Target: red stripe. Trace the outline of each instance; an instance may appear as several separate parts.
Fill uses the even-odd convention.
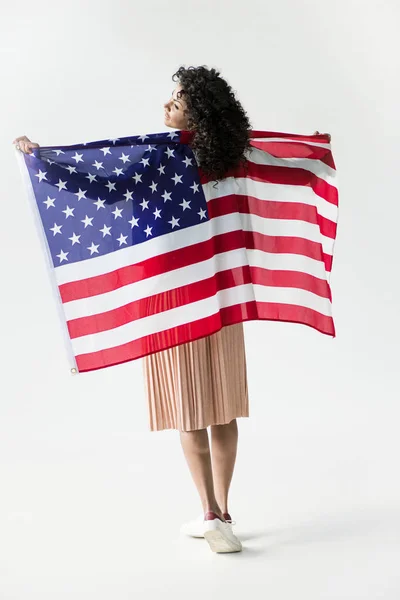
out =
[[[153,353],[210,335],[220,330],[221,326],[233,324],[249,320],[276,320],[304,324],[330,336],[335,336],[334,324],[332,319],[315,311],[293,305],[266,303],[252,301],[221,309],[217,314],[194,322],[150,335],[116,347],[76,356],[77,365],[79,372],[90,371],[137,359]]]
[[[218,291],[237,286],[251,283],[271,287],[289,287],[302,289],[331,300],[331,293],[327,281],[312,276],[307,274],[293,271],[278,271],[246,266],[230,269],[217,273],[214,277],[153,295],[149,298],[142,298],[106,312],[67,321],[70,336],[72,339],[83,336],[113,329],[127,324],[139,319],[193,303],[214,296]]]
[[[59,286],[62,301],[67,302],[106,293],[138,281],[165,273],[206,260],[217,254],[245,247],[249,249],[256,249],[274,253],[287,253],[304,255],[317,260],[324,261],[321,244],[301,238],[268,236],[262,234],[238,230],[216,236],[209,240],[147,259],[138,263],[117,269],[111,272],[81,280],[66,283]]]
[[[319,225],[322,235],[335,239],[336,235],[336,223],[318,214],[316,207],[312,205],[301,203],[261,200],[253,196],[232,194],[227,196],[211,199],[208,203],[209,218],[213,218],[238,212],[242,214],[248,214],[257,215],[264,218],[288,220],[299,220]]]

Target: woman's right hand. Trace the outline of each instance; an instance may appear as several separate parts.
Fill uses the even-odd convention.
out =
[[[13,143],[18,145],[19,149],[20,150],[25,153],[31,154],[32,152],[32,148],[39,147],[39,144],[36,143],[29,140],[30,139],[26,136],[21,136],[16,138],[13,142]]]

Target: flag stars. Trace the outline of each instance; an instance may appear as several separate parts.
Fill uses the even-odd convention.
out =
[[[39,169],[38,173],[34,175],[37,177],[38,177],[38,181],[41,182],[43,180],[44,180],[48,181],[46,176],[47,172],[44,172]]]
[[[133,199],[133,192],[132,192],[127,189],[126,194],[125,192],[124,196],[127,203],[128,201]]]
[[[61,249],[60,254],[56,255],[60,260],[60,263],[64,260],[68,261],[67,256],[69,253],[70,252],[65,252],[62,250]]]
[[[147,236],[152,235],[151,229],[152,231],[152,229],[153,228],[148,225],[146,229],[143,231],[146,233],[146,237],[149,237]]]
[[[165,167],[166,169],[165,165],[160,165],[160,167],[156,170],[158,170],[160,175],[165,174]]]
[[[192,189],[193,189],[193,193],[199,192],[199,183],[198,185],[195,181],[192,186],[188,186]]]
[[[152,184],[148,187],[151,189],[152,189],[152,193],[153,193],[157,190],[157,186],[158,184],[153,181],[152,180]]]
[[[106,185],[107,189],[108,187],[110,194],[111,192],[112,191],[116,191],[115,185],[117,184],[115,183],[113,183],[109,181],[108,182]]]
[[[98,197],[98,199],[97,201],[93,203],[97,208],[98,211],[101,207],[102,208],[106,209],[104,205],[106,201],[104,198],[103,200]]]
[[[54,222],[54,227],[49,229],[52,231],[53,231],[53,237],[57,234],[61,234],[61,230],[62,226],[61,224],[60,226],[55,223]]]
[[[204,219],[202,218],[207,218],[207,214],[205,210],[203,209],[202,209],[197,213],[200,217],[200,220]]]
[[[105,147],[100,150],[103,152],[104,156],[106,156],[108,154],[112,154],[109,147]]]
[[[183,211],[187,208],[191,209],[190,208],[190,202],[192,201],[187,201],[184,199],[183,198],[183,202],[179,204],[179,205],[183,207]]]
[[[127,222],[131,224],[131,229],[135,226],[139,227],[138,223],[139,219],[139,218],[132,217],[132,219]]]
[[[165,193],[160,196],[164,199],[164,203],[168,200],[172,201],[171,194],[173,192],[167,192],[166,190],[163,192]]]
[[[88,178],[90,183],[93,183],[93,181],[97,182],[96,175],[89,173],[87,173],[89,174],[85,177]]]
[[[86,215],[85,217],[86,218],[80,221],[84,224],[85,228],[85,230],[88,225],[93,226],[92,221],[94,217],[90,218]]]
[[[192,159],[187,156],[186,156],[184,160],[182,161],[185,165],[186,167],[190,166],[194,166],[192,164]]]
[[[75,245],[75,243],[80,243],[80,239],[81,235],[76,235],[74,232],[72,236],[73,237],[67,238],[72,241],[72,245]]]
[[[142,158],[140,162],[141,163],[142,163],[144,167],[149,166],[149,159],[147,158]]]
[[[55,198],[50,198],[48,195],[47,200],[43,201],[44,204],[46,204],[47,210],[50,206],[55,207],[54,202],[55,202]]]
[[[131,178],[134,179],[136,184],[139,182],[142,182],[142,174],[135,173],[135,175]]]
[[[173,229],[176,226],[180,226],[179,223],[179,218],[177,219],[174,217],[173,216],[171,221],[168,221],[168,223],[171,223]]]
[[[96,159],[95,162],[91,165],[93,166],[98,170],[102,168],[103,168],[103,164],[102,162],[98,162]]]
[[[177,183],[184,183],[181,180],[183,176],[184,175],[179,175],[175,173],[175,176],[171,178],[174,182],[176,186]]]
[[[77,164],[80,162],[84,162],[82,158],[83,154],[79,154],[76,152],[75,151],[75,156],[70,157],[75,160]]]
[[[90,251],[91,255],[93,255],[95,253],[99,253],[98,248],[99,248],[99,244],[95,245],[93,241],[91,245],[91,246],[86,248]]]
[[[123,169],[116,167],[112,172],[116,174],[116,176],[122,175],[124,173]]]
[[[110,231],[112,227],[111,226],[107,227],[104,223],[103,229],[98,230],[103,234],[103,238],[107,235],[111,236],[111,235]]]
[[[87,199],[86,198],[85,193],[86,195],[87,190],[84,191],[79,188],[79,191],[74,194],[78,196],[78,201],[79,201],[83,198]]]
[[[59,181],[55,186],[58,187],[59,191],[59,192],[63,189],[67,189],[66,185],[67,181],[62,181],[60,178]]]
[[[153,214],[155,215],[155,219],[160,218],[161,218],[161,210],[156,208],[155,212]]]
[[[165,155],[166,153],[168,158],[174,157],[174,150],[173,150],[169,148],[168,147],[165,153]]]
[[[75,166],[69,165],[65,167],[69,172],[70,174],[75,173],[77,173],[77,170]]]
[[[150,208],[148,206],[149,200],[145,200],[143,197],[143,201],[138,205],[142,206],[142,212],[146,207],[146,209]]]
[[[120,157],[118,158],[124,162],[124,164],[127,162],[131,162],[129,156],[130,155],[125,155],[123,152]]]
[[[117,206],[114,211],[112,211],[113,216],[114,214],[114,219],[117,219],[118,217],[122,218],[122,215],[123,209],[119,209]]]
[[[64,213],[65,213],[67,219],[70,216],[74,216],[73,212],[75,209],[76,208],[71,208],[67,205],[65,210],[61,211]]]
[[[128,236],[123,236],[121,232],[119,239],[118,237],[117,240],[118,241],[120,246],[123,244],[124,244],[128,245],[127,244],[126,240]]]

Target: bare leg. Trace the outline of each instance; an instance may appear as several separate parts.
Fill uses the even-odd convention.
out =
[[[182,447],[194,481],[200,496],[204,513],[211,511],[222,517],[222,513],[215,498],[209,441],[207,429],[201,429],[185,432],[180,431],[180,436]]]
[[[234,469],[237,454],[238,436],[238,430],[236,418],[228,424],[211,426],[212,446],[212,465],[214,480],[214,487],[216,500],[223,513],[229,513],[228,506],[228,495]]]

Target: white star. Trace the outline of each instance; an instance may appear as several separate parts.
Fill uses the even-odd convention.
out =
[[[72,166],[73,165],[69,165],[67,166],[66,167],[67,171],[68,170],[70,174],[75,173],[77,173],[77,171],[76,167]]]
[[[44,178],[47,182],[48,181],[46,177],[47,172],[42,172],[39,168],[39,170],[38,174],[35,174],[36,178],[37,176],[40,183]]]
[[[54,202],[55,202],[55,198],[50,198],[48,195],[47,200],[43,201],[43,203],[45,203],[48,209],[50,206],[55,207]]]
[[[155,148],[157,147],[149,145],[148,147],[148,151],[150,151],[150,152],[157,149]]]
[[[203,209],[201,209],[200,212],[196,213],[200,215],[200,219],[206,218],[206,211]]]
[[[142,203],[138,204],[141,206],[142,206],[142,212],[145,208],[149,208],[148,207],[149,200],[145,201],[147,200],[143,199]]]
[[[103,163],[99,162],[96,159],[95,162],[91,165],[97,168],[98,171],[101,168],[103,168]]]
[[[190,208],[190,202],[192,201],[186,201],[184,198],[182,203],[179,204],[183,207],[183,211],[187,208],[191,209]]]
[[[73,212],[75,209],[76,208],[71,208],[67,205],[66,209],[61,212],[64,212],[66,214],[66,218],[68,218],[70,216],[74,216]]]
[[[63,180],[59,179],[59,183],[55,184],[57,188],[58,187],[59,188],[59,192],[63,189],[67,189],[66,187],[66,183],[68,182],[64,181],[61,181]]]
[[[143,141],[148,137],[149,137],[149,136],[145,134],[137,137]]]
[[[75,151],[75,156],[70,157],[76,161],[76,163],[80,162],[84,162],[82,158],[83,154],[79,154],[76,152]]]
[[[178,224],[179,218],[177,219],[174,217],[172,217],[172,220],[167,222],[171,223],[173,229],[175,225],[178,226],[179,226],[179,222]]]
[[[158,184],[153,181],[152,180],[152,184],[149,186],[152,190],[152,194],[153,193],[156,191],[157,187]]]
[[[198,187],[199,189],[199,184],[195,183],[194,182],[193,186],[190,186],[190,188],[192,188],[194,193],[198,192],[199,191]]]
[[[110,154],[111,155],[110,149],[109,147],[105,147],[100,150],[103,151],[105,157],[106,154]]]
[[[63,153],[64,154],[65,152],[61,150],[53,150],[57,155],[58,157],[59,155],[59,154]]]
[[[155,215],[155,219],[160,218],[161,218],[161,210],[156,208],[155,212],[153,214]]]
[[[149,159],[145,158],[142,158],[140,162],[141,163],[145,166],[149,166]]]
[[[91,255],[96,252],[96,253],[100,252],[98,250],[99,245],[96,245],[92,242],[91,246],[86,248],[91,252]]]
[[[126,200],[127,203],[129,201],[127,200],[132,200],[133,192],[132,192],[127,189],[126,194],[125,192],[124,196]]]
[[[93,226],[92,221],[94,217],[90,218],[86,215],[84,220],[81,220],[82,224],[83,222],[86,230],[87,225],[88,226]]]
[[[109,180],[108,183],[107,182],[106,187],[108,187],[110,193],[112,190],[116,191],[115,185],[116,185],[115,183],[111,183]]]
[[[129,221],[127,221],[131,224],[131,228],[133,228],[135,226],[139,226],[138,224],[139,218],[131,217],[133,218]]]
[[[70,239],[72,241],[72,245],[74,245],[76,243],[80,243],[80,242],[79,238],[82,236],[78,235],[75,235],[77,234],[73,233],[73,236],[67,239]]]
[[[146,237],[149,237],[147,236],[152,235],[151,231],[152,229],[153,228],[148,225],[145,231],[144,229],[145,234],[146,232]]]
[[[120,169],[116,167],[112,172],[113,172],[118,176],[124,173],[123,169]]]
[[[173,157],[174,157],[174,150],[172,150],[169,148],[168,147],[165,153],[168,154],[168,158]]]
[[[54,237],[57,233],[61,234],[61,229],[62,225],[58,226],[55,222],[54,225],[54,227],[49,229],[52,231],[53,231],[53,235]]]
[[[95,181],[97,182],[96,177],[95,175],[88,173],[89,174],[85,177],[88,178],[90,181],[91,184],[94,180]]]
[[[141,177],[143,176],[140,174],[135,173],[135,174],[132,178],[132,179],[136,179],[135,180],[136,185],[139,181],[142,182]]]
[[[56,255],[60,260],[60,264],[63,260],[68,260],[67,257],[67,256],[69,252],[65,252],[62,250],[61,249],[60,254]]]
[[[116,219],[118,217],[122,218],[122,213],[123,209],[118,209],[118,207],[117,206],[113,212],[112,210],[112,214],[114,214],[114,219]]]
[[[172,139],[173,137],[178,135],[178,133],[176,132],[169,132],[169,134],[168,134],[171,138]]]
[[[106,235],[110,235],[111,237],[110,229],[111,231],[111,226],[107,227],[104,223],[104,225],[103,229],[98,230],[103,233],[103,239]]]
[[[166,167],[162,165],[160,165],[160,167],[156,170],[159,170],[160,174],[161,176],[161,174],[165,174],[165,169]]]
[[[78,196],[78,201],[83,198],[87,199],[86,198],[85,195],[87,191],[88,190],[82,191],[79,187],[79,191],[76,193],[74,194]]]
[[[121,157],[118,158],[124,162],[124,164],[129,161],[130,162],[131,162],[129,158],[129,155],[125,155],[122,151]]]
[[[182,161],[185,165],[187,168],[190,164],[190,166],[194,166],[192,164],[192,159],[186,156],[184,160]]]
[[[99,208],[105,208],[104,203],[105,205],[106,200],[101,200],[98,196],[98,200],[93,204],[97,207],[97,210],[99,210]]]
[[[162,198],[164,198],[164,203],[168,200],[172,201],[171,197],[171,193],[167,192],[166,191],[165,189],[164,194],[161,195]]]
[[[177,183],[181,183],[183,182],[181,180],[183,176],[181,174],[180,176],[175,173],[175,176],[172,178],[171,179],[175,182],[175,186]]]
[[[120,246],[124,243],[127,244],[126,240],[128,236],[123,236],[121,232],[119,239],[118,237],[117,240],[118,241]]]
[[[114,144],[116,144],[114,143],[120,139],[121,138],[109,138],[108,141],[110,141]]]

